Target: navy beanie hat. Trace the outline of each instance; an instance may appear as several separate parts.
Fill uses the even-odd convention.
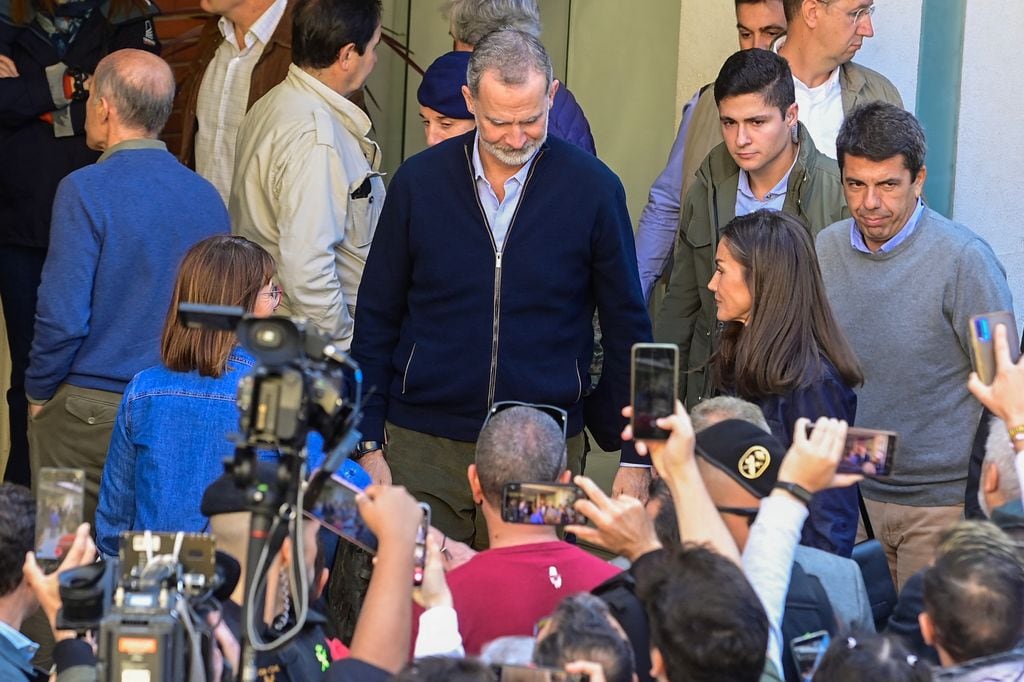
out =
[[[467,109],[461,86],[466,85],[467,65],[472,52],[454,51],[442,55],[427,68],[417,92],[417,99],[421,105],[435,110],[447,117],[455,119],[474,119],[473,114]]]

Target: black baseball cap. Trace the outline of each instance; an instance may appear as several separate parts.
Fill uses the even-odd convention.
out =
[[[696,434],[696,453],[706,461],[720,469],[749,492],[759,498],[768,496],[776,483],[782,459],[786,451],[780,442],[770,433],[747,421],[731,419],[719,422],[701,431]]]

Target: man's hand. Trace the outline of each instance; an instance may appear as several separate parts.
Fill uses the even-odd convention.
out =
[[[577,538],[604,547],[633,561],[646,553],[661,548],[652,523],[640,501],[634,497],[621,495],[611,499],[590,479],[584,476],[575,476],[574,481],[587,495],[589,499],[575,501],[574,508],[588,518],[596,527],[573,525],[566,526],[565,532],[576,534]]]
[[[74,631],[58,631],[56,625],[57,614],[62,605],[59,590],[59,574],[67,570],[94,563],[97,555],[96,547],[92,540],[89,523],[83,523],[78,528],[73,542],[57,571],[48,575],[44,573],[37,563],[33,552],[27,552],[24,563],[23,572],[26,581],[32,590],[48,620],[57,640],[75,638]]]
[[[837,474],[836,469],[844,451],[847,428],[846,421],[821,417],[817,421],[811,434],[807,436],[808,419],[803,418],[796,420],[792,445],[783,459],[777,481],[795,483],[812,493],[828,488],[849,486],[861,480],[864,476],[852,474]]]
[[[444,606],[453,607],[453,598],[445,578],[442,554],[434,536],[430,534],[427,539],[427,551],[422,586],[413,589],[413,598],[415,602],[425,609]]]
[[[637,452],[645,451],[650,454],[652,462],[658,474],[669,482],[684,480],[685,474],[695,472],[695,436],[692,424],[681,402],[677,400],[675,404],[675,413],[671,416],[657,419],[657,426],[670,432],[669,438],[664,441],[637,441]],[[624,440],[633,438],[631,428],[628,424],[622,434]],[[632,416],[632,406],[626,406],[622,412],[628,418]]]
[[[407,543],[410,548],[410,560],[412,557],[411,548],[415,543],[417,529],[423,518],[423,512],[415,499],[401,486],[386,486],[372,485],[357,497],[358,511],[368,527],[377,537],[382,545],[386,543]]]
[[[6,56],[0,54],[0,78],[9,78],[18,77],[19,73],[13,60]]]
[[[473,550],[468,544],[455,540],[447,536],[435,527],[431,526],[429,533],[430,536],[438,546],[442,557],[443,567],[446,572],[454,569],[466,563],[476,555],[477,551]]]
[[[995,376],[992,385],[986,385],[981,381],[976,372],[971,372],[968,382],[968,388],[975,397],[996,416],[1003,420],[1008,428],[1024,424],[1024,356],[1015,365],[1011,359],[1006,327],[1000,323],[994,330],[994,350],[996,366]]]
[[[29,416],[34,418],[43,408],[45,404],[29,404],[28,406]]]
[[[389,486],[392,484],[392,477],[390,468],[385,459],[382,450],[375,450],[364,455],[358,462],[371,477],[374,484],[378,485]]]
[[[649,488],[651,480],[651,469],[647,467],[635,467],[620,466],[613,480],[612,491],[613,496],[625,495],[639,500],[642,504],[646,502],[649,496]]]
[[[211,627],[216,646],[212,647],[213,673],[212,682],[233,682],[234,672],[239,669],[240,657],[240,644],[222,618],[220,613],[215,612],[208,614],[207,621]]]

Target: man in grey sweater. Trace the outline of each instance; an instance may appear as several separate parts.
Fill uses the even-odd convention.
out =
[[[914,116],[892,105],[876,102],[856,108],[844,121],[836,144],[846,199],[853,218],[831,225],[817,236],[818,258],[833,310],[863,364],[865,383],[858,393],[858,426],[898,431],[901,438],[891,478],[862,481],[861,488],[876,537],[883,543],[897,587],[930,562],[937,533],[962,516],[969,457],[982,408],[967,391],[966,378],[971,370],[969,317],[980,313],[1013,309],[1005,272],[989,245],[979,235],[927,208],[920,198],[926,174],[924,131]]]

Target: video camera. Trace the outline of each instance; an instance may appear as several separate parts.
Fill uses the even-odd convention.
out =
[[[184,325],[234,332],[239,342],[258,361],[250,374],[238,382],[239,433],[234,436],[235,454],[224,463],[248,502],[252,518],[246,568],[246,589],[242,612],[242,664],[238,679],[256,680],[255,652],[281,648],[304,628],[309,606],[301,522],[306,472],[306,438],[312,430],[322,435],[326,457],[320,475],[329,477],[353,451],[361,437],[356,427],[361,416],[362,378],[358,365],[301,321],[282,317],[255,318],[239,308],[182,303],[178,313]],[[61,629],[99,632],[99,680],[123,680],[125,671],[148,671],[149,682],[196,682],[207,679],[212,643],[205,615],[216,606],[214,590],[220,600],[229,597],[238,579],[238,563],[234,563],[234,582],[224,578],[232,569],[221,567],[223,554],[214,562],[213,542],[207,535],[124,533],[118,559],[64,572],[60,576],[63,607],[57,621]],[[266,571],[286,536],[292,539],[291,583],[295,594],[295,625],[272,641],[264,641],[256,619],[261,620]],[[277,475],[273,486],[256,479],[257,450],[275,450],[278,456]]]

